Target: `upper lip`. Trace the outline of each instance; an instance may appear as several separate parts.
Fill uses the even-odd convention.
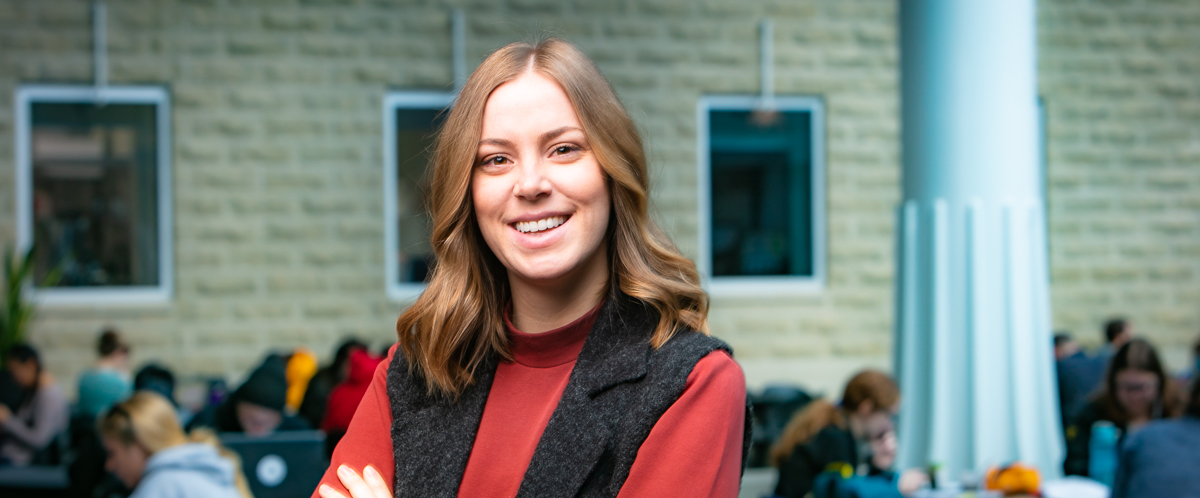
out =
[[[569,217],[572,213],[562,212],[555,212],[545,211],[541,212],[533,213],[522,215],[512,219],[508,223],[510,224],[522,222],[530,222],[537,221],[557,216],[562,217]]]

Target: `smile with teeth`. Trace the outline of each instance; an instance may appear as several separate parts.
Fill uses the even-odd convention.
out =
[[[541,220],[525,222],[516,222],[512,224],[515,229],[523,233],[534,233],[555,228],[563,224],[568,218],[564,216],[553,216]]]

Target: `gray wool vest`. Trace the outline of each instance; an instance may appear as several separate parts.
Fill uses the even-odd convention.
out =
[[[682,393],[688,376],[699,359],[718,349],[732,352],[722,341],[691,331],[679,333],[658,350],[648,344],[659,314],[642,302],[620,293],[607,298],[584,344],[560,400],[545,429],[520,486],[518,497],[615,497],[625,481],[639,449],[658,420]],[[423,379],[409,373],[406,358],[397,353],[387,371],[387,386],[393,419],[391,431],[396,466],[393,487],[395,496],[456,497],[498,364],[495,357],[481,368],[474,384],[465,389],[457,400],[428,395]],[[751,437],[752,418],[747,404],[742,463],[744,467]]]

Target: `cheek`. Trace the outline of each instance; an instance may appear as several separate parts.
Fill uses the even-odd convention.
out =
[[[477,218],[480,222],[482,228],[493,218],[501,214],[506,198],[504,184],[501,179],[479,175],[472,179],[471,186],[472,203]]]
[[[611,201],[608,186],[602,171],[598,164],[585,171],[581,171],[565,178],[559,183],[567,195],[585,205],[591,210],[597,222],[602,225],[606,225],[611,211],[610,207]]]

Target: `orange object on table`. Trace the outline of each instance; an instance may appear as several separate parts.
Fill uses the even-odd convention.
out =
[[[998,468],[994,467],[988,470],[985,487],[989,490],[1000,491],[1008,496],[1020,494],[1026,494],[1040,496],[1040,473],[1034,468],[1017,462],[1007,466]]]

